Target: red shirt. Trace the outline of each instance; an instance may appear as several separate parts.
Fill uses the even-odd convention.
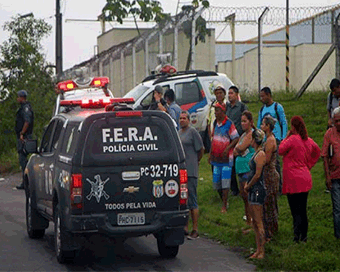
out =
[[[279,155],[283,156],[283,165],[282,176],[283,180],[282,191],[283,194],[291,194],[304,192],[308,192],[312,187],[312,179],[311,175],[310,170],[315,164],[318,160],[320,156],[320,149],[316,143],[310,138],[305,141],[303,141],[300,135],[293,135],[288,138],[284,139],[280,144],[279,149]]]
[[[328,150],[329,150],[329,146],[332,145],[333,147],[333,154],[334,154],[329,163],[330,178],[333,179],[340,179],[340,132],[336,131],[336,127],[331,127],[333,128],[328,129],[326,133],[325,134],[321,154],[322,157],[329,157]]]

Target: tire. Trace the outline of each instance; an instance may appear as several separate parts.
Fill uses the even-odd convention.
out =
[[[44,220],[40,214],[37,211],[34,205],[34,200],[29,192],[30,191],[27,191],[26,202],[26,223],[27,231],[29,238],[34,239],[38,239],[43,237],[45,233],[45,228],[36,228],[33,223],[38,221],[39,220]]]
[[[72,238],[67,235],[64,225],[63,227],[63,225],[59,204],[58,204],[55,211],[54,218],[54,224],[55,244],[56,256],[59,263],[63,264],[64,263],[72,261],[75,256],[75,251],[73,250],[65,250],[66,241]]]
[[[173,246],[166,246],[164,242],[161,238],[158,238],[157,241],[158,250],[160,255],[165,258],[175,258],[177,255],[179,251],[179,245]]]

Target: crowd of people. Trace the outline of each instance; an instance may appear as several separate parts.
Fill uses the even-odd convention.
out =
[[[233,195],[240,195],[243,199],[245,211],[244,219],[249,227],[244,228],[243,233],[247,233],[253,229],[255,234],[257,247],[256,252],[249,258],[262,259],[265,254],[264,245],[271,240],[278,231],[278,198],[281,194],[286,195],[293,220],[293,242],[306,242],[308,230],[307,203],[308,194],[312,187],[312,177],[310,171],[321,155],[323,159],[326,179],[326,186],[330,190],[333,205],[334,231],[335,237],[340,239],[340,85],[339,79],[333,79],[330,84],[331,91],[327,99],[328,127],[321,151],[315,141],[309,137],[305,123],[301,116],[293,116],[290,121],[290,128],[289,132],[284,109],[280,103],[274,101],[270,87],[264,87],[260,92],[260,99],[263,104],[259,111],[256,126],[252,114],[244,103],[239,100],[239,89],[235,86],[231,86],[227,91],[222,84],[216,84],[214,91],[216,99],[211,105],[207,122],[208,126],[208,135],[211,142],[208,158],[212,171],[212,185],[222,200],[221,213],[226,213],[228,209],[228,195],[230,190]],[[190,129],[190,114],[185,111],[181,112],[177,104],[170,114],[178,125],[179,133],[186,155],[187,165],[196,166],[194,171],[188,171],[189,207],[193,223],[193,230],[189,235],[188,226],[184,230],[190,240],[198,238],[197,170],[199,162],[203,154],[203,144],[199,134],[194,129]],[[175,103],[174,93],[171,89],[169,94],[163,95],[169,106]],[[279,163],[282,156],[282,169]]]

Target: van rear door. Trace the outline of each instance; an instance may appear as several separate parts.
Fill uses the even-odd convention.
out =
[[[84,123],[82,130],[87,132],[85,137],[83,133],[83,151],[81,155],[81,166],[83,170],[83,210],[84,214],[99,213],[107,213],[109,221],[112,225],[122,226],[127,225],[144,225],[151,224],[157,211],[164,211],[179,210],[180,186],[180,169],[184,167],[184,156],[182,146],[169,116],[165,113],[144,111],[136,112],[123,112],[113,112],[100,114],[89,117]],[[131,117],[131,113],[136,114]]]

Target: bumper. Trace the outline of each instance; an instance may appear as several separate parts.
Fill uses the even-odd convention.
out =
[[[71,223],[69,231],[73,233],[84,233],[98,232],[107,235],[111,237],[135,237],[150,234],[156,234],[164,231],[173,229],[182,228],[187,224],[189,212],[188,210],[180,210],[182,211],[158,212],[155,214],[154,219],[152,223],[147,225],[129,226],[114,226],[110,224],[107,214],[98,214],[75,216],[71,216]]]

